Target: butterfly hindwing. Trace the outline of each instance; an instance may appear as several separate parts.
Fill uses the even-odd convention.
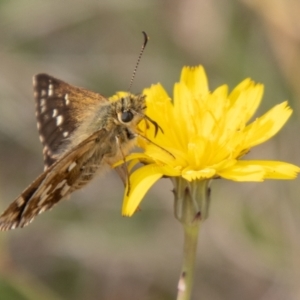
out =
[[[67,197],[70,193],[79,188],[83,185],[90,181],[90,177],[85,183],[85,177],[90,175],[90,169],[87,168],[90,158],[95,156],[95,151],[98,151],[98,168],[102,162],[106,149],[102,147],[100,142],[106,139],[109,134],[105,129],[101,129],[93,134],[71,150],[53,164],[40,175],[29,187],[24,190],[20,196],[15,199],[0,217],[0,230],[7,230],[25,226],[31,222],[35,216],[49,209],[63,198]],[[88,168],[95,167],[93,165]]]
[[[36,108],[37,124],[41,142],[42,142],[44,149],[43,149],[45,169],[55,162],[58,157],[57,155],[60,151],[60,149],[68,143],[68,139],[71,135],[81,123],[84,120],[95,112],[95,108],[104,103],[109,102],[106,98],[97,93],[81,88],[73,86],[46,74],[39,74],[33,77],[34,92],[36,104]]]

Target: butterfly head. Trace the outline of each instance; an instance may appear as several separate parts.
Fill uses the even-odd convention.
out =
[[[116,110],[117,116],[116,123],[121,124],[129,128],[133,129],[133,132],[135,132],[135,129],[140,121],[144,119],[152,124],[155,128],[155,136],[159,130],[163,131],[157,123],[145,114],[146,106],[146,95],[137,95],[127,94],[127,96],[120,98],[116,103]]]
[[[124,125],[127,127],[136,127],[137,125],[144,117],[145,109],[146,111],[145,96],[143,95],[136,95],[128,94],[125,96],[120,98],[116,103],[116,107],[117,123]]]

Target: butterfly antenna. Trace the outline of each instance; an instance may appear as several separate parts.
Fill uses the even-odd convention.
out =
[[[135,76],[140,62],[142,56],[145,48],[149,39],[148,34],[147,36],[146,32],[142,31],[144,37],[144,41],[140,52],[138,58],[136,65],[133,72],[129,87],[128,91],[130,92]]]

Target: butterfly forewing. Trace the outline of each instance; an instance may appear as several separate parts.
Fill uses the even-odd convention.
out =
[[[46,74],[37,74],[33,79],[34,92],[36,104],[37,126],[39,131],[40,139],[44,147],[43,151],[45,168],[54,163],[59,156],[60,151],[62,147],[66,147],[70,137],[76,128],[87,118],[93,114],[100,103],[108,103],[107,99],[99,94],[90,91],[85,89],[73,86]]]

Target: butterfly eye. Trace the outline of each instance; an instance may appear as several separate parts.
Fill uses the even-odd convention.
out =
[[[125,123],[126,123],[130,122],[133,118],[133,113],[130,111],[124,111],[123,113],[122,111],[121,117],[121,121]]]

